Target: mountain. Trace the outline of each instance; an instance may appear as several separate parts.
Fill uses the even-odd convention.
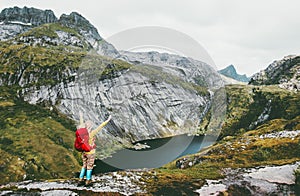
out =
[[[0,184],[26,180],[15,187],[13,183],[0,187],[2,194],[43,194],[36,181],[47,180],[54,188],[44,194],[72,194],[68,189],[62,188],[67,182],[72,187],[78,185],[73,178],[80,167],[80,153],[76,152],[73,147],[74,137],[79,111],[83,111],[85,120],[90,119],[98,125],[110,114],[114,117],[99,135],[97,158],[106,158],[119,148],[141,140],[164,137],[194,132],[199,134],[216,133],[220,126],[221,130],[217,143],[203,152],[176,160],[167,167],[148,171],[139,170],[142,177],[133,179],[141,182],[142,189],[155,195],[163,194],[167,191],[173,195],[179,193],[194,194],[196,190],[208,183],[208,179],[232,182],[244,178],[250,179],[248,171],[240,176],[225,176],[229,170],[238,173],[243,171],[245,167],[256,168],[266,165],[280,165],[300,161],[299,134],[299,93],[280,88],[276,85],[226,85],[224,89],[223,81],[219,74],[206,64],[188,57],[154,52],[135,53],[116,50],[100,36],[97,29],[79,13],[73,12],[69,15],[64,14],[58,18],[52,16],[51,11],[45,11],[32,8],[15,8],[6,8],[1,12],[0,35],[0,154]],[[226,186],[228,192],[237,191],[234,195],[243,195],[243,193],[259,193],[259,188],[264,186],[261,181],[252,183],[247,181],[240,182]],[[125,175],[125,179],[131,178],[126,172],[107,175],[123,184],[118,190],[123,187],[124,181],[113,176]],[[291,71],[297,68],[298,58],[293,58],[290,62]],[[97,186],[111,186],[103,182],[102,176],[97,176]],[[279,183],[278,192],[286,189]],[[60,179],[58,183],[52,183],[51,178]],[[92,189],[87,188],[86,194],[91,194]],[[31,193],[25,187],[34,187]],[[297,77],[298,72],[292,74],[291,78]],[[186,169],[175,169],[179,166]],[[41,17],[39,23],[36,17]]]
[[[155,51],[145,52],[138,52],[120,51],[120,58],[132,64],[139,65],[137,64],[154,65],[161,68],[164,72],[169,73],[186,81],[194,84],[211,88],[219,88],[224,86],[223,82],[221,78],[218,74],[212,67],[205,63],[194,59],[173,54],[164,53],[160,53]]]
[[[14,168],[10,168],[8,162],[2,159],[1,166],[3,181],[10,181],[46,178],[69,177],[75,173],[72,169],[77,168],[79,155],[72,147],[74,131],[80,110],[85,114],[85,119],[89,119],[98,124],[104,121],[108,114],[112,114],[113,118],[99,135],[103,141],[97,145],[101,148],[98,156],[103,157],[110,155],[115,148],[141,140],[172,136],[196,131],[198,125],[213,103],[218,90],[222,85],[222,81],[207,64],[188,58],[157,53],[152,55],[153,59],[159,57],[165,65],[148,61],[131,62],[131,55],[121,54],[101,37],[95,27],[80,14],[73,12],[69,15],[63,14],[58,20],[52,11],[33,8],[21,8],[15,7],[1,10],[0,33],[0,103],[1,111],[9,111],[9,114],[1,114],[0,122],[1,128],[5,132],[1,140],[1,151],[7,158],[12,157],[15,161]],[[53,151],[63,153],[54,158]],[[49,147],[53,148],[48,154],[43,152]],[[56,166],[57,159],[65,160]],[[10,177],[10,172],[19,174]],[[62,168],[69,168],[61,172]],[[152,54],[140,54],[148,56]]]
[[[218,71],[221,74],[225,76],[241,82],[248,82],[249,80],[249,79],[245,74],[243,75],[238,74],[234,66],[233,65],[229,65],[229,66],[223,69]]]
[[[23,23],[33,21],[36,12],[40,16],[47,15],[48,11],[43,11],[32,8],[18,8],[14,7],[1,12],[6,18],[2,17],[1,30],[5,29],[9,25],[23,30],[8,34],[0,43],[1,52],[0,57],[1,62],[0,85],[13,88],[20,99],[34,105],[42,105],[48,108],[54,108],[74,120],[78,120],[79,111],[86,113],[86,118],[90,119],[95,122],[102,122],[108,114],[113,114],[113,119],[103,132],[101,137],[112,140],[131,142],[186,133],[196,128],[202,116],[206,113],[212,102],[213,95],[209,88],[219,89],[222,85],[222,81],[207,64],[188,58],[156,53],[153,57],[166,58],[165,66],[149,61],[141,61],[137,63],[132,63],[130,55],[121,55],[99,35],[97,29],[79,14],[74,12],[69,15],[63,14],[58,20],[54,19],[52,23],[29,25],[25,28]],[[10,18],[21,18],[24,13],[28,19],[24,21],[11,21]],[[108,58],[118,55],[118,59]]]
[[[282,194],[281,186],[285,183],[282,176],[291,176],[286,180],[295,179],[293,174],[295,169],[299,165],[300,155],[299,157],[300,149],[299,143],[300,139],[300,98],[299,93],[280,88],[275,85],[260,86],[248,85],[226,85],[227,103],[227,110],[219,141],[209,148],[194,154],[177,159],[158,170],[160,177],[152,181],[161,185],[170,188],[169,184],[175,185],[175,179],[185,177],[191,180],[184,179],[185,182],[194,181],[191,179],[207,179],[200,194],[207,195],[216,193],[216,184],[222,188],[218,190],[226,195],[278,195]],[[285,190],[294,194],[295,187],[294,180],[291,180],[290,186],[286,186]],[[282,169],[277,168],[277,166],[290,168],[291,170],[281,173]],[[207,183],[212,180],[212,184],[207,186]],[[299,169],[296,176],[299,178]],[[178,184],[184,184],[180,180]],[[297,188],[299,188],[299,181],[296,181],[298,184]]]
[[[258,85],[268,85],[277,84],[281,87],[286,89],[298,91],[300,90],[300,56],[298,55],[289,55],[280,60],[277,60],[271,63],[267,68],[252,76],[250,80],[249,84]]]
[[[80,45],[88,50],[92,49],[96,50],[99,54],[111,57],[115,57],[119,55],[117,50],[109,43],[104,40],[99,34],[96,28],[87,20],[79,14],[75,12],[73,12],[69,15],[64,14],[58,19],[51,10],[42,10],[34,8],[23,7],[25,8],[14,7],[12,8],[7,8],[1,11],[0,16],[0,40],[10,40],[22,35],[22,37],[15,41],[27,42],[31,44],[56,45],[60,42],[66,41],[63,45]],[[78,37],[82,35],[82,39]],[[66,29],[62,30],[63,26]]]

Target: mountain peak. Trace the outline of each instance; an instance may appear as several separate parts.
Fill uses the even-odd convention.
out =
[[[223,69],[225,71],[228,73],[230,73],[232,75],[237,75],[237,72],[234,66],[235,65],[230,64],[232,65],[230,65]]]
[[[107,42],[99,35],[98,31],[88,20],[78,13],[77,12],[73,12],[69,15],[65,14],[61,15],[61,16],[58,21],[58,22],[64,26],[74,29],[80,34],[85,37],[89,44],[100,54],[108,56],[113,57],[113,58],[119,55],[117,50],[114,47],[114,46]]]
[[[37,26],[48,23],[52,23],[57,21],[57,19],[53,11],[51,10],[42,10],[35,8],[30,8],[26,7],[20,8],[16,6],[12,8],[6,8],[1,11],[0,16],[0,22],[8,23],[12,23],[27,24]]]
[[[76,12],[71,12],[71,14],[67,15],[68,14],[63,14],[61,15],[59,20],[61,23],[65,22],[69,22],[71,24],[76,25],[80,24],[81,25],[82,23],[86,23],[90,25],[91,25],[89,21],[83,17],[83,16]]]
[[[221,74],[225,76],[236,80],[242,82],[248,82],[249,80],[249,79],[246,75],[246,74],[241,75],[237,73],[236,69],[235,69],[234,65],[230,64],[232,65],[230,65],[223,69],[218,71]]]
[[[80,33],[89,34],[90,37],[96,40],[102,40],[97,30],[88,20],[78,13],[76,12],[72,12],[72,13],[68,15],[66,14],[62,14],[59,19],[59,23],[70,28],[72,28],[77,29]]]
[[[234,66],[235,65],[230,64],[230,65],[225,68],[236,70]]]

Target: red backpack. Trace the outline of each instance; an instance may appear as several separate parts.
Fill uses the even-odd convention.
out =
[[[74,144],[74,146],[77,151],[84,152],[89,152],[93,149],[95,148],[95,144],[94,146],[90,146],[89,141],[89,134],[87,129],[85,128],[81,128],[76,130],[76,138]]]

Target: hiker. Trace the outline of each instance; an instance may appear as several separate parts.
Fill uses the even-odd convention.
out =
[[[83,164],[82,168],[80,172],[79,178],[80,182],[83,182],[85,173],[86,173],[86,185],[90,184],[91,182],[92,170],[94,165],[96,148],[95,141],[95,135],[110,121],[111,117],[111,114],[106,121],[105,121],[99,126],[96,129],[92,130],[92,125],[93,125],[92,121],[86,121],[84,124],[82,112],[80,112],[80,123],[78,127],[79,128],[85,128],[88,130],[89,136],[89,145],[94,148],[88,152],[82,152],[82,158]]]

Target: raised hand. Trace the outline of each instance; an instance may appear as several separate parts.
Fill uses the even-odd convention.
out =
[[[112,118],[110,114],[108,118],[106,121],[107,122],[109,122],[111,119]]]

